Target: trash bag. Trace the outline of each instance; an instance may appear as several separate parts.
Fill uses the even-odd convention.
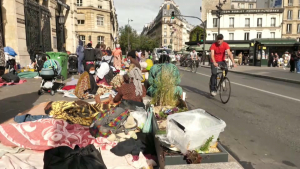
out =
[[[143,128],[147,119],[148,114],[146,110],[142,108],[137,107],[137,110],[132,112],[131,111],[131,116],[133,116],[133,118],[138,122],[138,126],[140,129],[144,129]]]
[[[151,106],[148,110],[147,112],[148,116],[144,126],[143,129],[143,133],[150,133],[152,130],[152,125],[153,111],[153,106]]]
[[[195,109],[197,110],[193,110],[185,112],[173,114],[167,117],[167,137],[171,144],[175,145],[179,149],[180,149],[183,154],[186,154],[188,150],[192,151],[202,146],[209,138],[213,136],[213,140],[210,144],[214,144],[217,140],[219,136],[220,132],[224,131],[225,126],[226,128],[226,123],[222,120],[208,113],[204,110],[200,109]]]

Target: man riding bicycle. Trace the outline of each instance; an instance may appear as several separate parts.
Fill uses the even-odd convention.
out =
[[[198,68],[199,64],[199,58],[197,53],[194,48],[193,50],[190,54],[191,58],[191,61],[194,61],[195,59],[196,63],[196,67]]]
[[[234,61],[233,56],[230,50],[228,43],[224,42],[223,38],[224,38],[222,34],[219,34],[217,37],[217,41],[211,45],[210,49],[211,53],[211,70],[212,74],[210,79],[211,85],[210,87],[212,96],[216,96],[217,94],[216,88],[217,82],[217,75],[218,67],[224,67],[227,75],[228,69],[225,59],[225,53],[226,51],[228,55],[233,64],[233,68],[234,67],[236,66]]]

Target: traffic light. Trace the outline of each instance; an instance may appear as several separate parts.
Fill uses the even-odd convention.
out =
[[[201,34],[200,38],[200,42],[203,42],[204,40],[204,34]]]
[[[173,10],[171,14],[171,19],[174,19],[175,18],[175,14]]]

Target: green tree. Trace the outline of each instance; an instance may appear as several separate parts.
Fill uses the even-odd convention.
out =
[[[204,30],[205,29],[199,26],[197,26],[191,31],[190,36],[190,41],[197,41],[197,33],[199,33],[199,41],[202,40],[200,39],[201,35],[205,33]]]

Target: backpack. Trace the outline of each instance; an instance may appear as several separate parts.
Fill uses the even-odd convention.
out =
[[[20,79],[18,75],[12,72],[5,74],[2,76],[2,79],[9,83],[11,82],[15,83],[19,83]]]
[[[115,76],[113,71],[111,67],[109,65],[109,71],[104,77],[107,83],[109,84]]]
[[[104,112],[100,113],[94,118],[92,123],[89,129],[92,136],[96,137],[94,138],[101,137],[107,137],[112,134],[117,134],[123,131],[124,129],[123,123],[124,123],[129,115],[129,111],[119,107],[116,107],[109,110],[105,110]]]

